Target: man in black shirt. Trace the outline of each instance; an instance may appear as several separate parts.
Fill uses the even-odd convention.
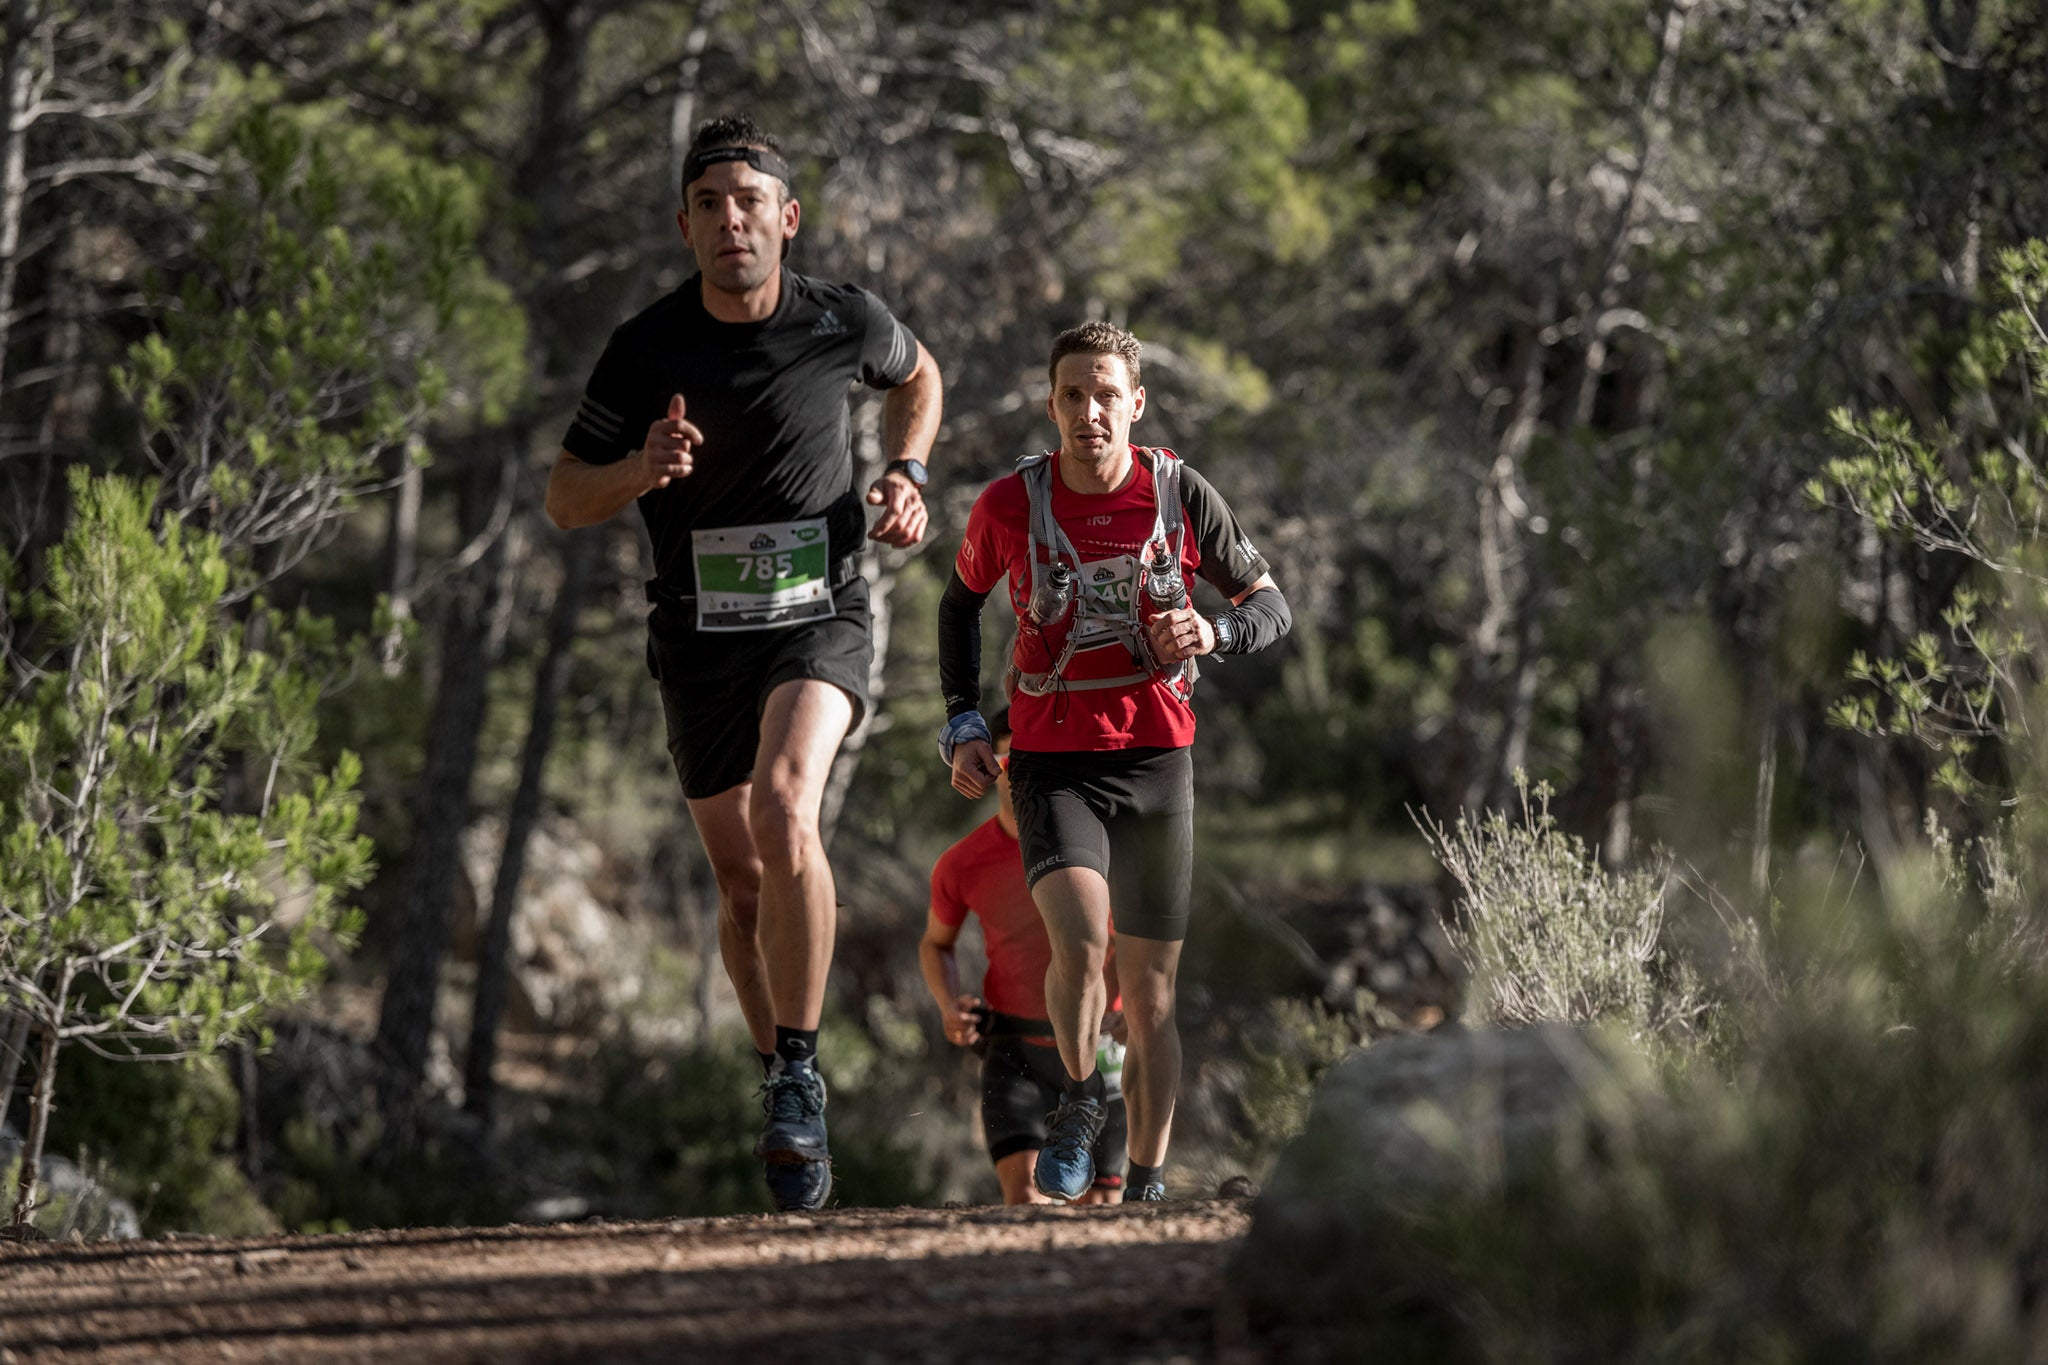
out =
[[[839,745],[865,713],[872,645],[867,585],[856,569],[866,512],[853,486],[847,391],[855,380],[883,390],[886,470],[865,495],[882,512],[867,537],[896,547],[918,543],[926,527],[924,460],[940,422],[941,380],[931,356],[872,293],[799,275],[782,264],[801,217],[777,140],[743,117],[703,124],[684,163],[679,224],[700,273],[612,333],[549,478],[547,512],[563,528],[598,523],[637,500],[654,546],[648,664],[661,685],[670,752],[721,891],[720,950],[765,1071],[765,1126],[757,1146],[778,1208],[822,1208],[832,1184],[815,1045],[834,940],[837,901],[818,826],[824,786]]]

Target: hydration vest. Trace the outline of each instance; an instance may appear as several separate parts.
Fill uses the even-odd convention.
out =
[[[1050,453],[1022,458],[1017,465],[1029,499],[1027,555],[1031,566],[1031,582],[1025,610],[1019,613],[1019,642],[1051,663],[1043,672],[1028,672],[1012,661],[1014,688],[1036,698],[1058,690],[1096,690],[1155,680],[1180,701],[1188,701],[1198,671],[1193,657],[1167,666],[1157,659],[1142,628],[1155,612],[1148,593],[1148,557],[1140,552],[1127,604],[1107,604],[1090,593],[1083,579],[1083,560],[1052,513],[1053,461]],[[1178,575],[1187,524],[1180,497],[1181,460],[1170,449],[1136,448],[1136,457],[1145,461],[1154,478],[1155,525],[1141,552],[1164,543]],[[1076,653],[1119,646],[1131,661],[1132,671],[1120,675],[1069,682],[1064,676]],[[1047,573],[1054,562],[1064,562],[1074,574],[1074,591],[1062,614],[1049,621],[1036,620],[1030,606],[1040,601]],[[1173,513],[1170,531],[1165,512],[1169,507]]]

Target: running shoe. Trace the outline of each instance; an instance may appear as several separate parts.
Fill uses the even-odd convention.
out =
[[[830,1157],[823,1113],[826,1102],[826,1083],[812,1065],[791,1066],[778,1061],[760,1088],[766,1123],[754,1151],[765,1163],[765,1178],[777,1210],[817,1210],[825,1206],[832,1184]]]
[[[1034,1184],[1045,1196],[1065,1203],[1078,1199],[1090,1189],[1094,1179],[1093,1147],[1108,1117],[1104,1104],[1093,1098],[1084,1096],[1061,1103],[1049,1118],[1049,1134],[1035,1161]]]
[[[1142,1202],[1167,1202],[1167,1197],[1164,1185],[1157,1182],[1150,1182],[1126,1192],[1124,1203]]]

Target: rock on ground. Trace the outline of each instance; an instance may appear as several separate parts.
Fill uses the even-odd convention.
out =
[[[1613,1095],[1618,1063],[1592,1036],[1560,1025],[1514,1030],[1447,1030],[1387,1038],[1331,1069],[1318,1088],[1305,1132],[1285,1150],[1258,1204],[1252,1228],[1230,1276],[1256,1329],[1284,1339],[1289,1328],[1335,1326],[1385,1307],[1374,1300],[1373,1286],[1384,1283],[1391,1223],[1427,1219],[1434,1209],[1466,1208],[1516,1180],[1551,1167],[1551,1158],[1587,1132]]]

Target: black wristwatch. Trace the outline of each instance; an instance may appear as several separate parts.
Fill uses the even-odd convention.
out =
[[[890,461],[885,467],[883,474],[900,473],[921,491],[926,485],[929,477],[927,469],[922,461],[910,458],[901,458]]]
[[[1219,613],[1210,619],[1214,635],[1214,646],[1212,652],[1218,654],[1230,653],[1234,641],[1234,629],[1227,613]]]

